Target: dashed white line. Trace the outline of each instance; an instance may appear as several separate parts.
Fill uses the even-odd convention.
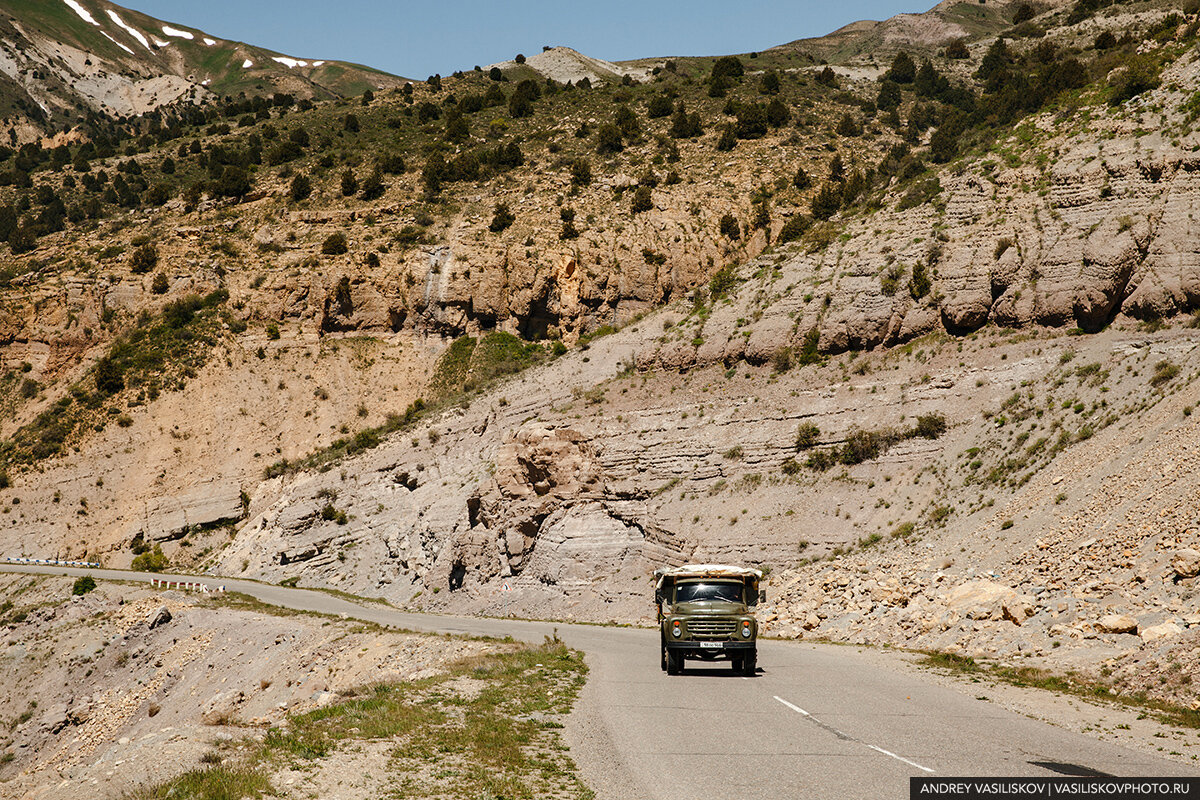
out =
[[[872,750],[929,773],[934,773],[933,769],[926,767],[880,747],[859,740],[819,720],[803,709],[778,696],[773,698],[790,709],[800,714],[821,727],[832,733],[840,739],[851,741],[861,744]]]
[[[933,770],[884,749],[870,744],[865,745],[871,749],[929,773],[933,773]]]
[[[803,709],[777,696],[774,696],[775,699],[790,709],[807,717],[811,717],[811,714]]]

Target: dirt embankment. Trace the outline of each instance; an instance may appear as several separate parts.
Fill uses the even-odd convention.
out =
[[[102,582],[93,592],[73,597],[70,579],[0,575],[3,642],[0,646],[0,684],[21,690],[4,692],[0,700],[0,798],[115,797],[213,761],[216,747],[229,759],[262,737],[269,725],[279,725],[288,714],[340,702],[342,692],[361,686],[437,675],[454,660],[495,650],[486,643],[390,632],[370,626],[298,614],[262,613],[238,598],[218,598]],[[339,755],[320,769],[325,778],[338,771]],[[304,784],[303,776],[293,776],[288,786]]]

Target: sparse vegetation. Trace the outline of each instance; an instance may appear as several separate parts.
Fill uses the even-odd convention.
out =
[[[422,795],[531,797],[546,793],[582,799],[592,796],[575,775],[575,765],[565,753],[557,731],[563,726],[551,717],[567,714],[587,674],[582,656],[549,639],[543,646],[503,646],[496,652],[459,661],[439,676],[410,682],[379,684],[348,692],[341,701],[310,712],[290,715],[286,726],[271,727],[259,743],[205,761],[208,766],[135,792],[129,800],[165,800],[178,797],[219,800],[261,796],[273,792],[269,775],[275,764],[316,761],[360,742],[388,740],[396,742],[389,768],[399,782]],[[454,687],[459,680],[480,681],[480,692],[466,695]],[[455,764],[455,769],[429,771],[427,766],[432,759]]]

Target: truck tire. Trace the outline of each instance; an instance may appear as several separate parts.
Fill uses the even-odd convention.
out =
[[[684,659],[682,651],[677,651],[667,650],[667,671],[668,675],[678,675],[684,670]]]
[[[746,676],[754,676],[756,673],[756,666],[757,650],[748,650],[743,656],[741,664],[742,668],[742,674]]]
[[[668,671],[668,650],[665,641],[660,642],[661,648],[661,671]]]
[[[733,671],[737,673],[742,673],[744,668],[743,665],[744,661],[743,656],[735,654],[731,656],[731,666]]]

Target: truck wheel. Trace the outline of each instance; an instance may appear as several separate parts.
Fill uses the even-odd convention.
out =
[[[743,672],[743,666],[744,660],[742,656],[735,654],[731,657],[731,666],[733,671],[739,673]]]
[[[667,655],[668,659],[667,664],[667,671],[668,675],[678,675],[684,670],[684,659],[681,651],[676,651],[668,650]]]
[[[756,673],[756,650],[749,650],[742,658],[742,674],[748,676],[754,676]]]
[[[668,651],[665,642],[661,642],[661,668],[664,672],[668,670]]]

